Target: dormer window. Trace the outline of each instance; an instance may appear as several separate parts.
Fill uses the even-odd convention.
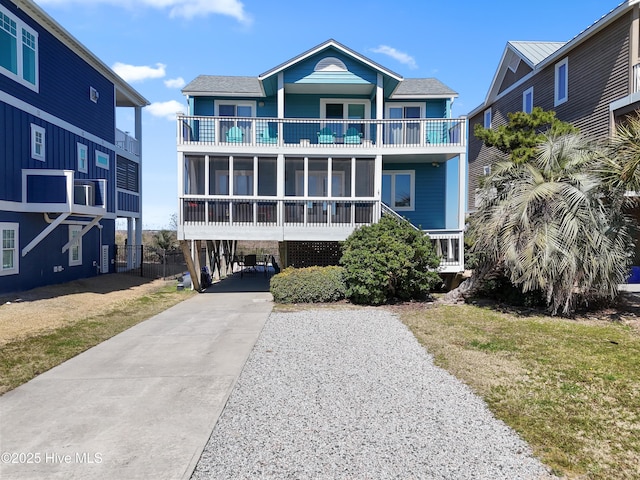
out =
[[[344,72],[348,71],[346,65],[339,59],[335,57],[326,57],[319,61],[315,66],[314,71],[327,71],[338,72],[342,71]]]

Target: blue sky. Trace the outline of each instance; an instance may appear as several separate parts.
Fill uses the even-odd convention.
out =
[[[294,0],[35,0],[43,9],[105,63],[113,68],[152,103],[143,113],[143,228],[154,229],[167,226],[171,214],[177,211],[177,158],[175,142],[175,112],[187,104],[180,88],[200,74],[256,76],[314,46],[332,38],[407,78],[436,77],[460,94],[454,105],[454,116],[464,115],[482,103],[508,40],[567,41],[618,5],[619,0],[538,0],[534,3],[509,0],[461,0],[454,2],[427,0],[308,1]],[[133,131],[133,112],[118,116],[118,129]]]

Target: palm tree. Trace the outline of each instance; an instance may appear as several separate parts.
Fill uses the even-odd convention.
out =
[[[632,196],[624,197],[624,193],[628,191],[635,192],[640,192],[640,116],[636,115],[627,118],[625,122],[617,126],[615,133],[609,142],[609,151],[602,165],[602,174],[606,185],[612,190],[621,193],[628,203],[636,203],[638,197]]]
[[[482,259],[477,272],[480,281],[492,272],[502,271],[509,280],[524,293],[541,292],[551,314],[571,315],[577,306],[604,299],[613,299],[617,294],[618,285],[626,280],[632,242],[629,221],[614,202],[609,202],[603,194],[602,167],[603,156],[578,133],[559,136],[546,135],[535,157],[523,163],[516,163],[510,160],[499,162],[483,186],[484,202],[472,219],[469,232],[476,238],[471,253],[478,253]]]

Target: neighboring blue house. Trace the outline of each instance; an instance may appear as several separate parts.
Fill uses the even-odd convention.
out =
[[[0,293],[25,289],[92,276],[114,270],[115,218],[127,218],[130,243],[141,244],[141,110],[148,102],[33,2],[26,0],[0,0],[0,162]],[[135,137],[116,129],[116,107],[132,108],[135,113]]]
[[[457,94],[434,78],[407,79],[331,39],[257,77],[199,76],[183,89],[190,112],[178,118],[179,239],[200,241],[247,240],[273,240],[280,242],[280,257],[285,265],[323,264],[336,252],[336,243],[346,239],[356,227],[377,222],[382,214],[400,214],[431,236],[443,258],[441,272],[452,273],[463,270],[463,236],[465,208],[466,118],[451,119],[451,105]]]

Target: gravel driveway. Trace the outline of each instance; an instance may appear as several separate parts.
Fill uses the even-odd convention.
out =
[[[242,479],[265,478],[318,479],[529,479],[550,478],[546,468],[532,456],[529,447],[507,426],[493,417],[484,404],[469,388],[443,370],[433,365],[432,358],[394,315],[382,309],[337,309],[327,308],[290,313],[272,313],[217,424],[193,474],[193,479]]]

